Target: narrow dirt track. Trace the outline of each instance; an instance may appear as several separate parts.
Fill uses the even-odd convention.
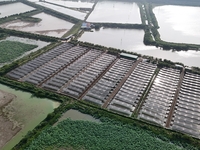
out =
[[[174,98],[174,99],[171,106],[169,114],[167,119],[166,126],[168,128],[169,128],[171,123],[172,117],[174,113],[174,110],[176,105],[180,90],[181,86],[184,76],[185,68],[183,68],[182,72],[181,72],[179,81],[176,92]]]
[[[133,65],[130,69],[122,79],[121,81],[110,95],[106,101],[103,106],[103,108],[107,108],[108,105],[113,98],[118,92],[122,86],[126,81],[133,71],[142,60],[140,57]]]

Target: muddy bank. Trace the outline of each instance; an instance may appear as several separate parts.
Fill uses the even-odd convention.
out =
[[[4,108],[13,100],[16,99],[16,96],[12,94],[5,92],[1,90],[0,91],[0,149],[21,130],[21,128],[16,126],[13,122],[8,119],[7,115],[8,114],[4,112]]]

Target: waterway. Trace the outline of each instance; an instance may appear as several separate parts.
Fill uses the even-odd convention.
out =
[[[93,30],[93,32],[86,32],[78,39],[81,41],[88,42],[101,45],[108,47],[112,47],[115,48],[132,52],[135,52],[139,54],[151,56],[158,58],[170,60],[174,62],[180,62],[188,66],[195,66],[200,67],[200,51],[192,51],[194,50],[182,51],[178,52],[176,51],[174,52],[170,50],[166,51],[167,50],[162,50],[153,46],[146,46],[143,44],[144,32],[143,30],[127,29],[120,29],[102,28],[98,31]]]
[[[8,113],[9,118],[15,122],[16,121],[18,125],[22,128],[17,134],[17,135],[12,138],[3,148],[2,150],[8,150],[10,149],[18,143],[28,132],[29,131],[33,130],[42,120],[44,120],[47,115],[60,105],[60,103],[49,99],[44,99],[33,97],[31,93],[25,92],[18,90],[13,89],[7,86],[0,84],[0,89],[6,92],[11,93],[17,96],[17,98],[7,105],[4,111]]]
[[[164,5],[166,6],[159,6],[154,8],[153,11],[157,19],[159,27],[160,27],[158,31],[159,31],[162,40],[166,41],[179,43],[183,43],[200,44],[200,25],[199,27],[200,21],[200,16],[199,18],[200,11],[200,7],[180,6],[168,5]]]
[[[12,15],[17,14],[23,13],[29,11],[36,9],[34,8],[29,6],[19,2],[17,3],[2,5],[0,7],[0,18],[1,18]]]
[[[133,2],[115,1],[114,0],[112,1],[99,1],[92,12],[87,20],[87,21],[92,22],[101,22],[118,23],[128,23],[141,24],[140,13],[139,8],[137,4]]]

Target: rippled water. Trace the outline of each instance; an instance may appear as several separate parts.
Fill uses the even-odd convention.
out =
[[[92,22],[102,22],[121,23],[136,23],[140,24],[141,23],[140,14],[139,8],[136,3],[132,2],[128,2],[112,1],[99,1],[95,7],[94,11],[91,14],[87,20],[87,21]]]
[[[153,46],[145,46],[143,43],[144,31],[142,30],[137,30],[131,29],[133,30],[125,29],[118,29],[104,28],[106,29],[101,28],[99,31],[89,32],[85,32],[79,39],[80,41],[84,41],[96,44],[102,45],[107,47],[111,47],[119,49],[123,49],[127,51],[135,52],[139,54],[151,56],[159,58],[166,59],[170,60],[174,62],[180,62],[185,64],[186,65],[191,66],[195,66],[200,67],[200,51],[192,51],[194,50],[175,52],[162,50]]]
[[[165,41],[175,42],[182,43],[187,43],[200,44],[200,25],[199,27],[200,21],[200,16],[199,18],[200,11],[200,7],[179,6],[166,5],[168,6],[159,6],[154,8],[153,11],[155,13],[160,29],[158,30],[161,36],[161,39]]]

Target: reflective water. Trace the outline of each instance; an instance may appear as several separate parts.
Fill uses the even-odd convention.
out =
[[[142,30],[117,29],[105,28],[106,29],[101,28],[99,31],[89,32],[85,32],[79,39],[80,41],[84,41],[96,44],[102,45],[107,47],[111,47],[119,49],[123,49],[128,51],[135,52],[139,54],[151,56],[164,59],[170,60],[174,62],[180,62],[185,64],[186,65],[191,66],[195,66],[200,67],[200,51],[192,51],[194,50],[175,52],[162,50],[153,46],[145,46],[143,43],[144,31]]]
[[[34,15],[33,17],[42,19],[42,21],[38,23],[27,22],[23,22],[19,20],[12,21],[4,24],[0,25],[0,27],[17,30],[34,33],[45,35],[58,37],[62,37],[74,24],[71,23],[66,21],[44,13],[39,13],[41,14]]]
[[[27,133],[27,132],[32,130],[43,120],[44,120],[47,115],[60,105],[60,103],[47,99],[43,99],[34,97],[33,98],[31,93],[25,92],[18,90],[13,89],[7,86],[0,84],[0,89],[6,92],[11,93],[17,96],[17,98],[11,102],[7,107],[6,105],[5,111],[8,115],[10,119],[16,121],[23,128],[4,146],[3,150],[8,150],[10,149],[20,141]]]
[[[43,2],[36,2],[36,4],[41,5],[45,7],[49,8],[64,14],[74,17],[79,19],[84,20],[84,19],[87,14],[87,13],[74,10],[62,7],[47,3]]]
[[[36,9],[34,8],[19,2],[17,3],[9,4],[5,5],[1,5],[0,8],[0,18],[1,18],[12,15],[22,13]]]
[[[93,8],[91,7],[95,4],[93,2],[89,1],[84,1],[76,0],[78,1],[63,0],[45,0],[46,2],[50,2],[56,4],[68,7],[77,8]]]
[[[161,39],[165,41],[175,42],[182,43],[187,43],[200,44],[200,25],[199,27],[200,21],[200,16],[199,18],[200,11],[200,7],[179,6],[166,5],[168,6],[159,6],[154,8],[153,11],[155,13],[160,29],[158,30],[161,36]]]
[[[103,22],[120,23],[136,23],[140,24],[141,23],[140,14],[139,8],[136,3],[132,2],[108,1],[99,1],[95,7],[94,11],[92,12],[87,20],[87,21],[92,22]]]

